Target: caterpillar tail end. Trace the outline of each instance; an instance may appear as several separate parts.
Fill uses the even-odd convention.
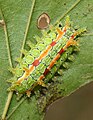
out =
[[[16,86],[18,85],[20,85],[16,83],[16,79],[14,78],[12,78],[6,81],[12,84],[7,90],[8,92],[11,91],[15,91]]]
[[[15,90],[16,85],[13,85],[7,89],[8,92],[12,91],[16,91]]]
[[[10,67],[7,69],[13,74],[15,74],[15,70],[17,69]]]

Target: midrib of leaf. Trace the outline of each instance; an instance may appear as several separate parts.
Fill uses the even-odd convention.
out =
[[[26,29],[23,41],[22,48],[21,48],[23,51],[24,47],[26,40],[29,28],[31,22],[31,18],[33,11],[33,9],[35,5],[35,0],[33,0],[32,6],[30,12],[30,14],[28,20]],[[73,8],[77,6],[75,5],[78,5],[81,0],[77,0],[64,14],[53,24],[55,25],[63,18],[73,9],[75,9]],[[7,117],[8,120],[16,110],[24,101],[27,97],[24,97],[12,111]],[[20,55],[20,59],[22,56],[22,52]]]
[[[10,67],[13,67],[11,56],[10,47],[9,43],[9,39],[8,35],[7,28],[5,21],[4,16],[1,9],[0,8],[0,13],[2,18],[4,22],[4,31],[5,35],[6,43],[7,48],[8,56]],[[33,0],[32,3],[29,16],[27,23],[26,29],[25,32],[22,46],[21,50],[25,49],[24,48],[28,33],[29,28],[31,21],[32,15],[34,8],[35,4],[35,0]],[[6,115],[11,101],[13,94],[13,93],[11,90],[8,94],[8,96],[4,109],[2,116],[2,118],[0,119],[5,120]],[[26,99],[27,98],[22,99],[22,102],[21,100],[20,104]],[[20,55],[20,59],[22,56],[22,52]],[[17,108],[16,109],[20,106],[19,105],[15,107]]]

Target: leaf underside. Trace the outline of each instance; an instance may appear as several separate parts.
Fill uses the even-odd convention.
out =
[[[87,33],[80,38],[80,53],[75,56],[75,60],[72,64],[71,62],[70,68],[64,71],[62,76],[60,75],[55,75],[54,77],[54,81],[50,83],[49,84],[49,89],[47,90],[43,88],[40,88],[40,93],[37,89],[36,94],[34,94],[28,99],[24,100],[24,101],[16,110],[9,119],[10,120],[21,120],[19,119],[28,120],[42,120],[44,117],[45,109],[48,104],[57,98],[66,96],[70,94],[81,86],[92,81],[93,81],[93,34],[93,30],[92,26],[93,22],[92,17],[93,19],[93,2],[92,0],[86,1],[88,0],[81,0],[79,4],[72,10],[68,13],[75,26],[79,24],[80,28],[84,27],[87,27]],[[5,2],[4,0],[0,0],[0,8],[2,9],[5,19],[7,26],[9,41],[11,56],[13,66],[14,68],[17,64],[15,61],[16,58],[20,56],[20,51],[22,47],[25,31],[29,15],[32,2],[31,0],[16,0],[18,1],[12,0],[8,0]],[[75,0],[70,0],[72,1],[66,0],[46,0],[36,0],[35,6],[32,14],[32,18],[26,40],[26,42],[30,40],[31,42],[35,44],[37,42],[34,38],[35,34],[41,36],[41,31],[37,28],[37,24],[36,26],[38,16],[44,12],[48,13],[51,19],[51,24],[54,24],[56,20],[60,18],[60,16],[64,15],[69,8],[75,3]],[[12,75],[8,70],[10,66],[8,57],[4,31],[2,26],[0,24],[0,115],[1,117],[7,98],[7,91],[6,91],[9,86],[10,85],[6,82],[10,77],[11,79]],[[14,93],[8,113],[9,115],[15,106],[16,107],[20,103],[16,100],[16,96]],[[26,45],[26,43],[24,48],[29,49]],[[63,17],[62,21],[63,23],[65,19]],[[2,19],[1,17],[0,15],[0,19]]]

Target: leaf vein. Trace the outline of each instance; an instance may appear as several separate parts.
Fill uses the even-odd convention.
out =
[[[35,0],[33,0],[32,3],[29,16],[28,19],[27,25],[26,28],[24,37],[22,46],[21,50],[25,49],[24,48],[27,37],[30,25],[31,21],[32,15],[34,8],[35,4]],[[20,55],[20,59],[22,56],[22,52]]]

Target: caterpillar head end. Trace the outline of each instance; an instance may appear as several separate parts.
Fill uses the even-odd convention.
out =
[[[80,28],[82,29],[77,30],[77,35],[80,35],[88,30],[87,29],[86,27],[84,28]]]

